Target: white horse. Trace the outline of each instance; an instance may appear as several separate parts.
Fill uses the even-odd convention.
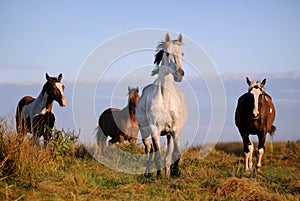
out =
[[[155,158],[154,158],[157,170],[157,177],[161,177],[161,159],[160,136],[165,134],[167,137],[167,144],[168,142],[166,157],[164,166],[167,178],[171,174],[175,176],[179,176],[180,172],[178,165],[181,156],[180,149],[180,131],[187,119],[188,111],[186,100],[180,88],[176,86],[174,80],[177,82],[181,82],[184,75],[184,72],[182,68],[182,62],[183,52],[180,47],[182,43],[182,35],[178,35],[178,40],[170,40],[169,34],[166,34],[165,41],[162,41],[157,47],[157,51],[154,63],[158,66],[152,71],[152,75],[158,74],[158,77],[155,81],[144,88],[136,109],[136,115],[139,125],[143,143],[145,145],[146,161],[146,169],[145,176],[150,177],[150,167],[152,158],[153,147],[155,153]],[[174,162],[172,169],[170,165]],[[153,146],[152,148],[151,140],[152,139]]]

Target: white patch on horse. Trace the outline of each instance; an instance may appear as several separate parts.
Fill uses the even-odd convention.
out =
[[[58,82],[55,83],[56,86],[59,90],[63,97],[64,93],[63,87],[62,83]]]
[[[254,106],[253,113],[255,117],[257,117],[259,113],[258,107],[258,103],[259,95],[262,93],[260,89],[258,88],[254,88],[251,90],[251,94],[253,94],[254,98]]]
[[[270,109],[270,113],[274,112],[273,111],[271,107]]]
[[[41,114],[45,114],[47,111],[46,107],[46,103],[48,98],[48,94],[46,92],[43,97],[42,92],[32,103],[24,106],[22,112],[21,117],[23,118],[27,116],[29,116],[31,120],[33,117],[38,115]]]
[[[62,96],[62,100],[63,106],[65,106],[67,101],[66,100],[65,95],[64,97],[64,93],[63,84],[59,82],[56,82],[55,84],[56,86],[59,90]]]

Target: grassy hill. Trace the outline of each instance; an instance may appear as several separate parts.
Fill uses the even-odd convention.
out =
[[[300,200],[300,142],[277,142],[272,145],[267,144],[261,171],[246,172],[244,168],[242,142],[224,143],[218,143],[208,156],[203,159],[199,159],[199,151],[202,147],[194,147],[187,150],[183,155],[180,164],[182,175],[178,178],[163,178],[158,180],[154,177],[146,178],[142,175],[122,173],[109,169],[91,157],[83,146],[75,142],[76,138],[72,132],[56,131],[59,137],[51,142],[48,148],[39,150],[28,141],[20,139],[9,125],[2,121],[0,128],[0,200],[156,200],[280,200]],[[118,145],[120,149],[130,152],[143,153],[143,145]],[[95,147],[91,144],[87,149],[93,151]]]

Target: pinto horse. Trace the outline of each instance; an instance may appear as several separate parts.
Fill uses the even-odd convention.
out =
[[[266,78],[261,82],[257,81],[252,83],[247,76],[246,81],[249,86],[248,88],[248,92],[242,95],[238,100],[237,107],[235,113],[235,123],[238,129],[243,140],[244,147],[245,161],[246,170],[252,169],[252,162],[253,144],[249,138],[249,134],[256,134],[259,140],[258,149],[258,160],[256,165],[259,169],[261,166],[261,162],[265,147],[266,134],[267,132],[272,136],[274,135],[276,128],[273,124],[275,117],[275,110],[274,105],[270,96],[265,92],[264,87],[266,83]]]
[[[106,109],[100,116],[98,121],[98,125],[96,137],[98,146],[104,148],[106,144],[107,138],[109,136],[112,138],[108,141],[113,144],[118,142],[122,143],[126,140],[130,142],[131,144],[135,144],[137,139],[138,132],[139,130],[135,112],[139,99],[139,91],[138,87],[134,88],[130,88],[128,85],[128,104],[123,109],[111,108]]]
[[[64,86],[61,82],[62,78],[62,73],[57,77],[50,77],[46,72],[46,78],[47,82],[44,84],[41,92],[37,98],[34,98],[30,96],[26,96],[22,98],[19,102],[17,106],[16,113],[16,126],[18,134],[26,135],[29,131],[33,135],[35,143],[39,148],[39,139],[42,135],[44,138],[44,146],[46,149],[47,142],[51,137],[51,133],[47,127],[54,128],[55,118],[54,114],[52,110],[53,102],[57,101],[61,107],[65,107],[67,102],[66,98],[64,94]]]
[[[182,67],[182,62],[183,52],[180,47],[182,43],[182,35],[180,34],[177,40],[170,40],[169,34],[165,34],[165,39],[157,47],[157,51],[154,62],[156,64],[156,68],[152,71],[152,75],[158,75],[157,79],[152,83],[148,85],[144,88],[139,102],[137,108],[137,118],[142,136],[143,144],[145,145],[146,163],[145,177],[150,177],[150,168],[152,161],[152,152],[155,152],[154,159],[157,171],[157,177],[161,177],[161,157],[160,136],[167,136],[167,152],[164,166],[165,168],[166,177],[169,177],[170,175],[179,176],[180,172],[178,165],[181,156],[180,147],[180,132],[187,119],[188,111],[186,100],[180,88],[174,83],[182,81],[184,74]]]

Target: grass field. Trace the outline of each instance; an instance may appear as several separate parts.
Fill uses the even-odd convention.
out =
[[[300,142],[276,142],[271,145],[267,143],[261,171],[255,170],[247,173],[244,169],[242,142],[218,143],[208,156],[203,159],[199,159],[199,153],[200,147],[194,147],[189,149],[183,154],[180,166],[182,173],[179,178],[162,178],[158,180],[154,177],[146,178],[142,175],[118,172],[106,167],[90,156],[84,147],[76,142],[72,133],[56,131],[62,135],[53,141],[47,150],[39,150],[27,140],[19,140],[14,130],[3,120],[0,127],[0,200],[156,200],[280,200],[300,200]],[[128,152],[143,153],[143,145],[119,145],[120,148]],[[89,145],[87,149],[94,151],[94,145]]]

